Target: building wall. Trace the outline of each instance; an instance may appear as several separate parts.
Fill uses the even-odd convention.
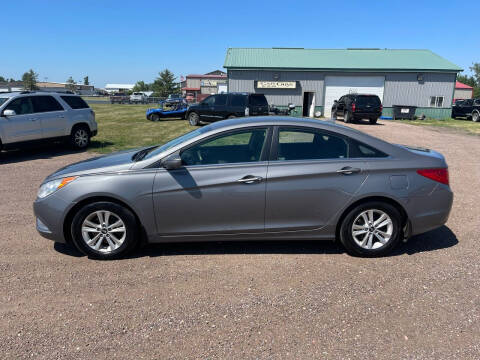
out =
[[[430,114],[434,117],[442,117],[449,113],[452,104],[456,73],[423,73],[423,82],[418,82],[417,77],[418,73],[362,73],[298,71],[242,70],[228,70],[228,92],[256,92],[265,94],[270,105],[285,106],[292,103],[301,108],[303,104],[303,92],[308,91],[315,92],[315,104],[321,112],[324,104],[324,80],[326,75],[337,76],[341,75],[356,76],[385,76],[383,105],[385,109],[385,113],[389,114],[393,105],[407,105],[420,107],[417,112],[424,114]],[[279,75],[278,81],[299,81],[299,86],[295,89],[255,89],[253,80],[264,81],[274,81],[274,73]],[[430,108],[430,96],[444,96],[443,108]]]
[[[471,99],[472,97],[472,90],[470,89],[455,89],[454,97],[452,98],[457,99]]]
[[[187,78],[187,88],[200,88],[201,79],[197,78]]]

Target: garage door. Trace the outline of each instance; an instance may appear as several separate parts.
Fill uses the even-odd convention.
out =
[[[385,79],[383,76],[325,76],[325,100],[324,117],[331,117],[331,110],[334,100],[338,100],[342,96],[351,93],[361,93],[378,95],[383,104],[384,83]]]

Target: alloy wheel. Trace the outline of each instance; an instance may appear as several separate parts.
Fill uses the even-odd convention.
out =
[[[96,251],[107,254],[112,252],[119,248],[124,243],[126,236],[126,226],[122,219],[116,214],[110,211],[102,210],[98,210],[87,216],[83,222],[81,227],[82,237],[87,246]]]
[[[360,213],[353,222],[352,227],[352,236],[356,244],[362,248],[370,250],[373,249],[378,249],[386,245],[391,240],[393,233],[393,222],[389,215],[384,211],[376,209],[369,209]]]
[[[74,141],[76,146],[80,148],[82,148],[88,145],[89,136],[88,135],[87,131],[84,129],[79,129],[75,132],[74,137]]]

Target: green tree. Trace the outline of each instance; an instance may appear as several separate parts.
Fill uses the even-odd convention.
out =
[[[175,77],[173,73],[167,69],[166,69],[159,73],[159,77],[156,78],[152,85],[152,89],[154,92],[155,96],[164,97],[168,96],[170,94],[176,94],[180,93],[180,89],[178,85],[175,81]]]
[[[149,91],[150,89],[150,85],[145,83],[144,81],[137,81],[132,91],[135,92],[142,92]]]
[[[67,80],[66,82],[66,86],[67,90],[72,91],[70,92],[75,92],[76,88],[76,83],[73,79],[71,75]]]
[[[458,81],[465,84],[470,86],[475,87],[476,83],[475,79],[473,76],[469,76],[466,74],[459,74],[457,77],[457,81]]]
[[[38,74],[33,71],[35,70],[31,69],[29,71],[23,74],[22,79],[24,86],[25,90],[35,90],[37,89],[37,85]]]
[[[0,82],[6,82],[7,80],[2,76],[0,76]]]
[[[88,75],[84,77],[83,82],[84,85],[90,85],[89,83],[89,79]]]

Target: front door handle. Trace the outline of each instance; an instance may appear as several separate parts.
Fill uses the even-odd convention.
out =
[[[350,175],[352,174],[361,172],[361,169],[359,168],[355,168],[347,166],[348,167],[344,167],[341,169],[337,170],[337,174],[338,173],[345,175]]]
[[[237,180],[237,182],[243,183],[246,184],[251,184],[259,182],[260,182],[264,179],[262,177],[250,175],[248,175],[242,178]]]

